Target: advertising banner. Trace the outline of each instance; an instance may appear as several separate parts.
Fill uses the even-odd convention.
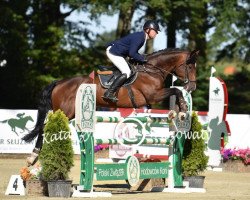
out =
[[[222,143],[221,141],[223,137],[227,137],[228,135],[228,125],[226,121],[227,108],[228,100],[228,96],[226,87],[225,83],[221,79],[214,77],[210,77],[209,94],[209,114],[208,112],[209,120],[209,124],[208,129],[210,134],[208,142],[208,150],[207,152],[209,156],[208,166],[219,166],[221,161],[221,156],[220,151]]]
[[[37,118],[37,110],[16,110],[4,109],[0,109],[0,153],[31,153],[34,147],[35,147],[36,139],[30,143],[28,143],[24,142],[21,138],[34,128]],[[71,133],[72,133],[73,147],[76,155],[80,153],[79,143],[78,140],[74,126],[70,123]]]

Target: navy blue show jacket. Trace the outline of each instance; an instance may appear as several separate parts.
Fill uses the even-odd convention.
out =
[[[138,53],[139,50],[143,45],[146,39],[145,33],[143,32],[136,32],[128,35],[112,42],[107,45],[110,46],[111,46],[110,51],[111,54],[124,57],[124,58],[129,57],[134,59],[137,61],[143,62],[146,59],[142,55]]]

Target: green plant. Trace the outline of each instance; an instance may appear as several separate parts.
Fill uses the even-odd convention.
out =
[[[65,180],[69,178],[68,175],[73,164],[73,158],[74,154],[72,145],[71,136],[68,119],[64,113],[60,110],[57,110],[55,113],[51,112],[49,113],[47,118],[48,120],[45,126],[44,131],[44,142],[43,147],[39,156],[40,161],[42,166],[42,172],[41,170],[42,175],[45,180]]]
[[[198,116],[194,111],[192,114],[192,121],[190,133],[187,135],[190,137],[187,137],[185,142],[183,156],[182,164],[183,174],[185,176],[195,176],[202,172],[206,169],[208,160],[208,156],[205,155],[204,150],[205,152],[205,147],[204,138],[202,132],[202,126],[200,122],[198,120]]]

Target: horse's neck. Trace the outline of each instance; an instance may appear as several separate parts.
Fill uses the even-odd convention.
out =
[[[153,65],[157,66],[155,67],[161,68],[161,69],[169,72],[173,72],[176,66],[180,65],[181,61],[182,63],[181,55],[179,54],[175,54],[177,55],[160,55],[157,57],[150,60],[149,59],[149,63],[153,63]]]

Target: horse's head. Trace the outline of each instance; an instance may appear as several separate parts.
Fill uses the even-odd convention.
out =
[[[198,50],[195,50],[190,53],[189,53],[184,56],[182,56],[183,60],[181,63],[181,64],[176,66],[173,72],[182,80],[184,81],[185,85],[184,84],[184,89],[189,92],[194,91],[196,88],[196,63],[199,52]]]
[[[196,62],[199,51],[194,51],[190,52],[177,49],[166,49],[156,52],[152,53],[147,56],[148,63],[147,63],[149,67],[154,68],[155,72],[161,74],[164,79],[169,74],[175,75],[186,84],[185,85],[184,87],[188,92],[193,91],[196,89]]]

